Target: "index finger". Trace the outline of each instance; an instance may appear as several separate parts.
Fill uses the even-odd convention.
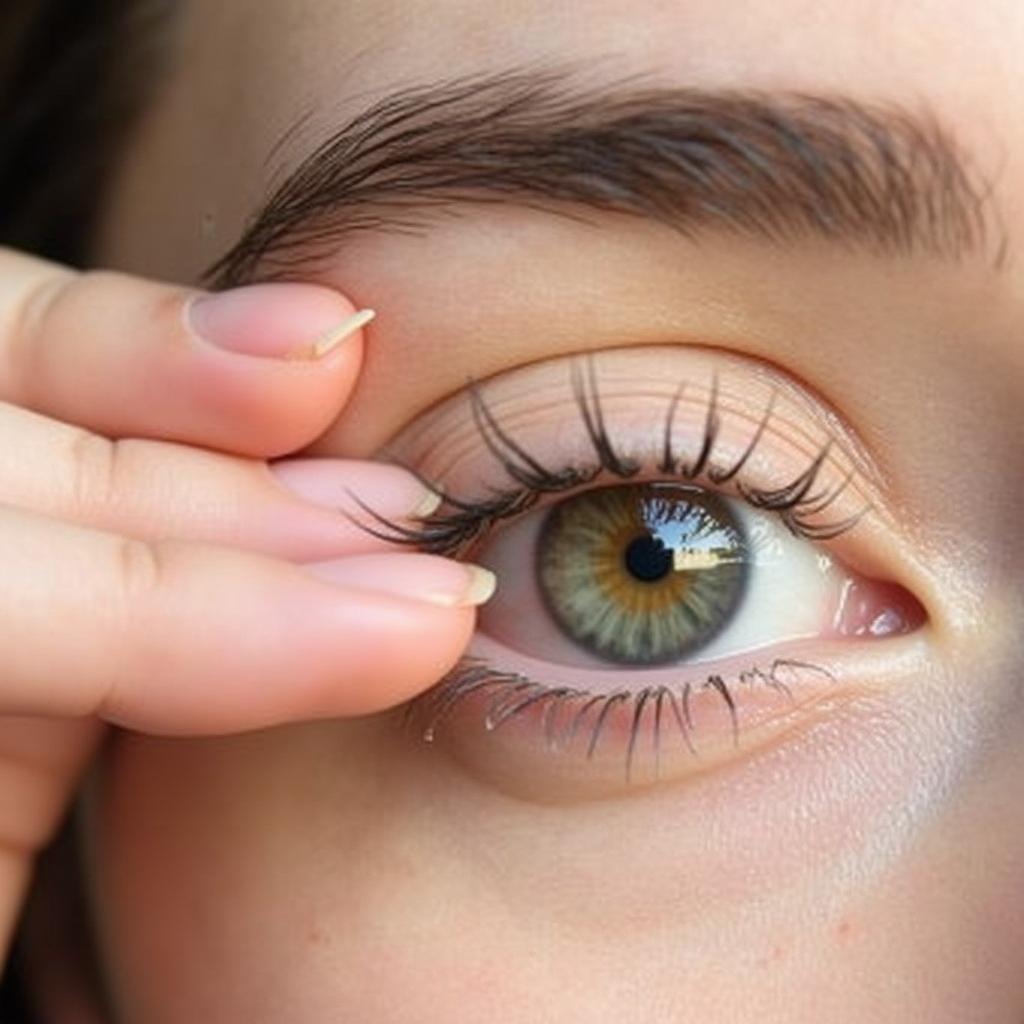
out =
[[[341,293],[313,284],[269,284],[246,287],[211,296],[190,289],[106,271],[75,272],[66,267],[0,248],[0,399],[111,437],[148,437],[194,444],[243,455],[273,458],[304,446],[324,431],[338,414],[355,382],[362,360],[362,326],[373,313],[359,310]]]

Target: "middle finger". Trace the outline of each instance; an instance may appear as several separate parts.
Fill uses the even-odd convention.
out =
[[[424,485],[398,466],[365,461],[327,458],[287,459],[271,463],[168,442],[133,438],[114,440],[0,401],[0,435],[6,442],[0,449],[0,502],[82,524],[145,539],[173,537],[232,545],[300,561],[378,550],[389,546],[353,523],[346,513],[365,520],[349,491],[381,515],[398,518],[420,516],[437,503]]]

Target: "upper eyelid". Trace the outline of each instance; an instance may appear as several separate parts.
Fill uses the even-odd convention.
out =
[[[575,356],[570,363],[572,394],[597,461],[587,466],[574,465],[553,470],[512,437],[493,414],[478,383],[472,382],[467,389],[472,418],[478,434],[494,459],[499,462],[518,487],[494,491],[490,497],[467,502],[438,488],[411,467],[405,466],[449,504],[451,511],[438,510],[418,527],[409,527],[378,516],[371,508],[361,505],[383,531],[360,523],[372,534],[441,554],[461,554],[494,524],[531,509],[540,495],[565,492],[590,483],[606,472],[620,479],[632,479],[643,467],[634,457],[621,455],[605,424],[594,355],[589,353],[581,360]],[[704,430],[698,453],[689,461],[676,458],[671,441],[674,419],[686,382],[680,382],[665,411],[661,455],[655,467],[663,473],[692,482],[705,478],[716,487],[735,479],[737,494],[755,507],[779,513],[789,531],[812,540],[829,540],[853,527],[873,505],[869,500],[851,515],[835,520],[815,523],[811,519],[828,509],[849,487],[858,473],[853,459],[843,452],[849,468],[838,483],[821,491],[814,486],[830,452],[839,447],[833,434],[828,434],[803,471],[781,486],[766,488],[744,484],[738,476],[759,445],[776,408],[780,387],[773,385],[764,409],[740,455],[724,465],[715,462],[715,445],[721,425],[718,372],[713,371],[704,416]]]
[[[722,423],[719,402],[719,375],[713,370],[699,451],[692,460],[676,459],[671,440],[676,411],[686,383],[680,382],[665,412],[661,456],[657,469],[674,477],[677,473],[689,481],[696,481],[705,474],[712,483],[719,485],[736,478],[760,444],[777,404],[778,388],[773,386],[755,430],[738,457],[721,468],[714,463],[715,449]],[[587,372],[580,371],[580,359],[574,358],[570,365],[573,395],[597,460],[598,470],[582,470],[575,482],[588,483],[604,470],[622,479],[631,479],[642,468],[639,462],[618,452],[605,424],[594,356],[589,352],[582,358]],[[808,514],[824,511],[851,484],[857,472],[853,465],[838,486],[824,493],[814,492],[814,486],[829,454],[837,444],[835,435],[829,434],[804,470],[786,485],[766,489],[737,484],[738,493],[756,507],[771,510],[800,510]],[[528,469],[535,474],[545,469],[501,428],[487,408],[477,385],[472,388],[474,419],[480,429],[481,416],[507,448],[510,454],[525,461]],[[509,471],[509,457],[496,449],[491,438],[486,445]],[[542,491],[559,492],[569,487],[545,486],[520,480]],[[801,522],[792,518],[785,523],[794,533]],[[827,528],[818,538],[828,537]]]

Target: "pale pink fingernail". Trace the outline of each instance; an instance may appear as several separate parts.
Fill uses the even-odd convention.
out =
[[[447,606],[466,606],[483,604],[495,592],[496,578],[489,570],[471,563],[461,563],[435,555],[409,553],[405,554],[371,554],[306,564],[305,568],[323,580],[340,586],[388,593]]]
[[[411,473],[395,465],[367,461],[330,458],[295,458],[277,460],[268,464],[269,469],[278,482],[296,496],[311,504],[346,511],[354,515],[363,513],[358,501],[382,516],[423,517],[436,510],[441,501],[440,495],[428,488]]]
[[[270,283],[242,287],[223,292],[197,295],[186,304],[186,322],[192,334],[203,341],[228,351],[263,357],[319,359],[335,349],[374,317],[373,310],[353,311],[351,304],[340,293],[318,285],[295,283]]]

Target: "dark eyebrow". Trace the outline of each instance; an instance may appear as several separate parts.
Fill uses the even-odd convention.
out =
[[[981,249],[987,241],[989,191],[954,138],[926,108],[913,111],[892,103],[867,104],[840,96],[642,85],[634,78],[598,85],[581,85],[570,71],[543,69],[470,76],[394,92],[351,120],[303,160],[258,210],[238,242],[207,271],[206,280],[216,286],[302,275],[328,257],[349,233],[370,230],[417,232],[433,213],[479,203],[513,204],[584,219],[588,209],[653,218],[691,237],[710,229],[778,244],[821,238],[881,254],[957,259]],[[1006,241],[999,241],[996,263],[1002,260]]]

